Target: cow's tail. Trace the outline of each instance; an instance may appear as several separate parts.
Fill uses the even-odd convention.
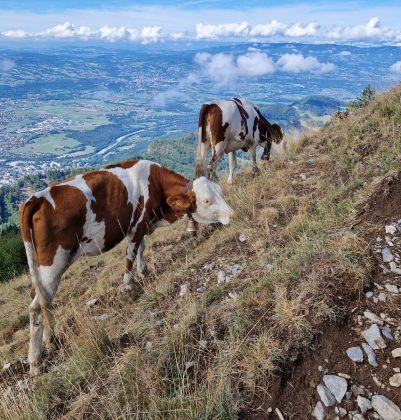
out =
[[[41,305],[46,306],[46,293],[42,289],[40,273],[38,266],[33,231],[33,217],[40,207],[42,200],[36,197],[31,197],[28,201],[21,205],[19,211],[19,221],[21,233],[25,249],[30,274],[32,282],[31,297],[33,298],[37,295]]]
[[[208,104],[203,104],[199,114],[198,133],[198,138],[196,158],[196,167],[195,169],[196,177],[205,176],[206,174],[206,163],[209,146],[207,140],[206,136],[205,123],[205,118],[210,105]]]

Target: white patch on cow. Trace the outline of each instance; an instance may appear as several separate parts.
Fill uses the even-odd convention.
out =
[[[70,180],[65,182],[61,182],[61,183],[57,185],[70,186],[71,186],[76,188],[82,191],[86,198],[90,201],[96,202],[95,198],[93,195],[92,191],[86,182],[82,175],[77,175],[77,176]]]
[[[49,187],[41,191],[35,193],[32,195],[38,198],[42,198],[46,199],[52,206],[54,210],[56,206],[55,203],[55,202],[50,192],[51,187]]]
[[[219,222],[223,224],[229,224],[231,215],[232,215],[233,211],[225,201],[223,192],[220,186],[205,177],[200,177],[193,181],[193,190],[196,195],[196,211],[192,215],[195,220],[200,223],[214,223]]]
[[[133,212],[130,223],[131,225],[135,214],[135,210],[138,204],[140,196],[144,196],[144,207],[136,224],[132,229],[129,236],[134,236],[138,225],[143,219],[147,202],[149,198],[149,182],[151,165],[159,165],[147,160],[141,160],[131,167],[126,169],[116,167],[104,170],[112,173],[119,178],[126,188],[128,193],[128,202],[132,204],[133,208]]]
[[[37,280],[40,284],[39,290],[42,295],[45,294],[43,297],[47,298],[51,302],[56,292],[62,275],[68,267],[70,260],[70,250],[65,250],[59,245],[53,260],[53,264],[49,266],[45,266],[41,265],[38,268],[40,275],[40,279]]]

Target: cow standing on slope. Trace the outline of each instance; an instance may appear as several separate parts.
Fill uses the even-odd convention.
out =
[[[126,268],[124,283],[128,286],[133,283],[132,267],[137,256],[137,270],[141,275],[146,271],[146,265],[143,258],[144,246],[144,236],[153,232],[156,228],[173,223],[187,214],[200,223],[229,223],[232,210],[225,201],[221,187],[204,177],[199,178],[192,182],[182,176],[149,161],[130,161],[108,166],[104,169],[75,176],[62,182],[57,183],[33,195],[20,207],[19,220],[35,294],[29,309],[30,319],[30,334],[29,355],[30,371],[32,376],[39,374],[43,339],[47,346],[51,345],[54,323],[50,310],[62,276],[69,266],[82,255],[97,255],[112,248],[126,237],[128,237]]]
[[[228,100],[221,100],[203,105],[200,111],[199,117],[198,140],[196,171],[196,176],[207,176],[215,179],[217,166],[224,152],[229,154],[229,176],[227,182],[231,185],[236,164],[236,151],[240,149],[244,151],[249,151],[252,161],[253,172],[258,175],[259,171],[256,161],[256,146],[265,146],[261,159],[269,160],[272,141],[279,144],[284,136],[279,124],[270,124],[255,105],[244,99],[233,98]],[[212,148],[212,157],[209,165],[206,164],[210,147]]]

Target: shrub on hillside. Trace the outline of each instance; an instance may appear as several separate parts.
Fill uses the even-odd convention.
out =
[[[27,261],[24,246],[19,231],[16,227],[13,227],[2,233],[0,237],[0,282],[4,282],[23,272],[27,267]]]

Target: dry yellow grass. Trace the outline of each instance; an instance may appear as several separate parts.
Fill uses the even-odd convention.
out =
[[[271,398],[269,387],[275,383],[284,366],[293,363],[301,352],[307,352],[322,322],[335,322],[340,311],[337,294],[345,288],[360,291],[372,264],[365,240],[349,228],[355,216],[357,203],[369,195],[380,178],[399,169],[401,150],[401,86],[392,91],[376,99],[366,108],[342,120],[336,119],[318,133],[288,144],[282,157],[263,165],[261,176],[253,178],[247,169],[238,175],[234,186],[223,185],[235,214],[231,226],[215,229],[203,228],[198,239],[187,236],[184,221],[156,233],[147,240],[146,258],[152,275],[141,284],[142,291],[138,297],[117,292],[123,274],[125,249],[122,245],[102,256],[79,260],[65,275],[55,301],[56,332],[62,340],[62,349],[46,357],[48,368],[31,390],[18,391],[14,383],[22,377],[0,376],[0,419],[84,418],[193,419],[197,418],[234,419],[241,413],[256,413],[258,404]],[[28,337],[27,324],[27,308],[29,304],[29,279],[24,275],[0,286],[0,364],[26,358]],[[241,264],[242,271],[225,284],[217,285],[217,271],[235,263]],[[179,298],[180,286],[185,283],[192,284],[192,292]],[[94,321],[90,316],[103,313],[112,315],[108,321]],[[85,302],[95,296],[101,301],[92,309],[86,308]],[[205,263],[215,263],[215,268],[207,272],[203,267]],[[240,233],[248,239],[242,244],[238,239]],[[239,298],[231,299],[228,292],[235,292]],[[363,147],[373,147],[367,154]]]

